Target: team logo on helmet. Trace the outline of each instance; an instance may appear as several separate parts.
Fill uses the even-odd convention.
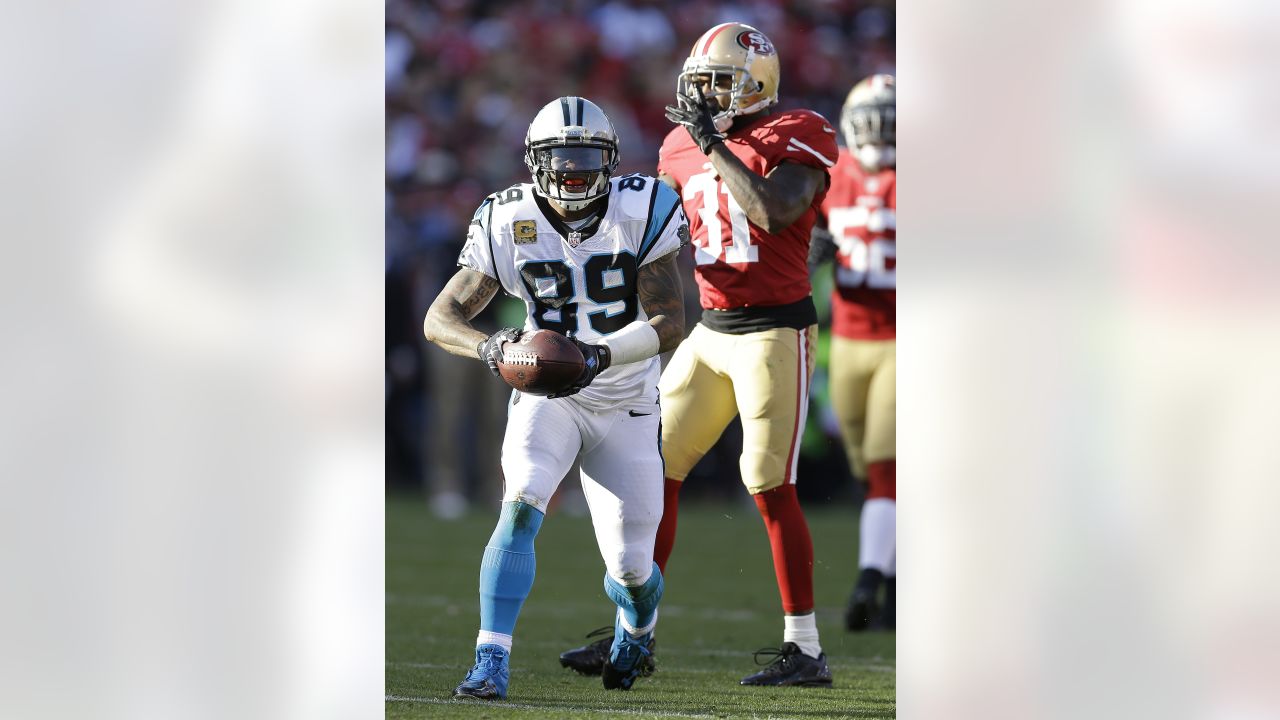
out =
[[[752,30],[743,30],[736,38],[737,42],[740,46],[753,52],[759,55],[772,55],[776,52],[770,41],[762,33]]]

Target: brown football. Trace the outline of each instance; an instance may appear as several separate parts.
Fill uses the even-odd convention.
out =
[[[503,358],[498,364],[501,377],[514,388],[522,392],[537,395],[549,395],[567,387],[580,377],[585,367],[585,362],[582,354],[573,342],[564,336],[549,330],[537,330],[523,333],[520,340],[503,346]]]

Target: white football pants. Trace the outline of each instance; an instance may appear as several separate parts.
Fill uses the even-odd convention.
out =
[[[505,478],[503,502],[522,501],[544,512],[562,479],[580,455],[582,488],[591,513],[599,549],[609,575],[626,586],[643,584],[651,575],[654,543],[663,508],[663,463],[660,451],[660,408],[655,404],[648,414],[636,415],[634,410],[621,409],[593,412],[567,398],[553,399],[514,392],[502,450],[502,466]]]

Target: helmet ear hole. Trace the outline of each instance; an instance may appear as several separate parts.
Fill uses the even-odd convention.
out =
[[[760,81],[756,81],[756,92],[762,92],[764,88],[764,83]]]

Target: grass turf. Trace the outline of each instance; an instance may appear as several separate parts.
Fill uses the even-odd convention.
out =
[[[598,677],[583,677],[559,666],[559,652],[583,644],[586,631],[612,622],[613,607],[602,591],[603,569],[589,519],[554,513],[546,519],[537,541],[537,579],[516,628],[508,701],[492,703],[451,699],[451,691],[471,666],[478,621],[477,579],[480,558],[498,511],[473,513],[453,522],[433,518],[419,497],[391,497],[386,505],[386,718],[661,717],[892,718],[895,714],[895,642],[893,633],[846,633],[842,624],[843,605],[856,575],[857,516],[849,506],[807,510],[815,547],[815,586],[819,629],[835,680],[834,689],[742,687],[737,680],[755,670],[751,651],[781,644],[782,621],[767,539],[755,506],[681,506],[678,542],[668,570],[657,635],[657,673],[638,680],[632,691],[604,691]]]

